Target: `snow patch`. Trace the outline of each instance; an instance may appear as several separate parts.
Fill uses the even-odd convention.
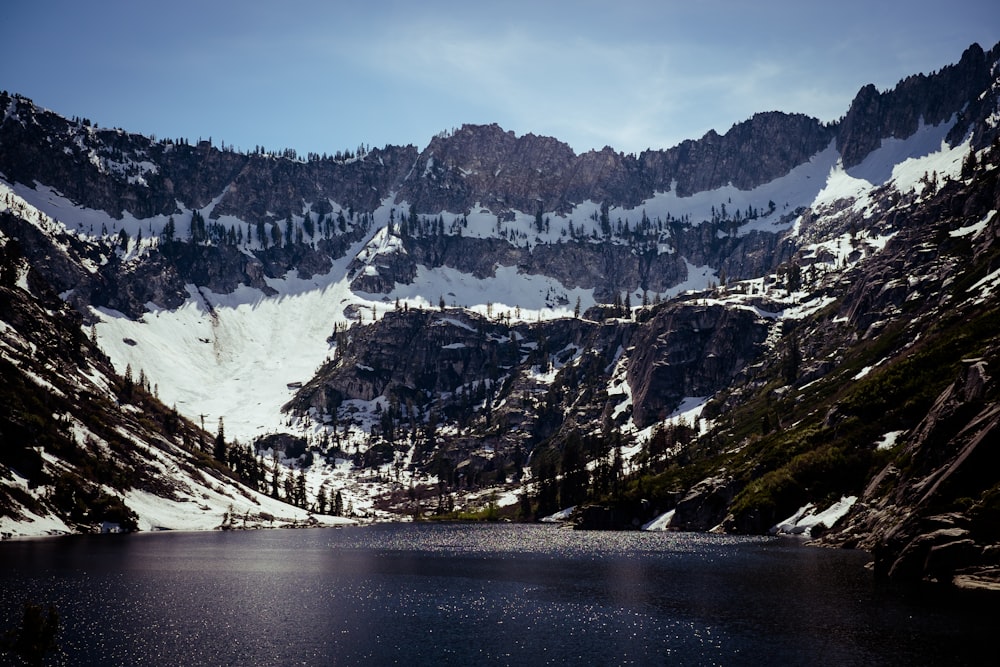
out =
[[[658,516],[651,521],[645,524],[641,528],[642,531],[665,531],[669,529],[673,518],[675,514],[675,510],[671,510]]]
[[[481,278],[444,266],[431,269],[419,264],[413,283],[407,285],[399,284],[387,295],[387,299],[404,301],[414,307],[436,308],[440,298],[450,307],[464,307],[491,318],[509,315],[512,320],[533,321],[572,317],[579,298],[581,312],[596,304],[592,289],[567,288],[556,279],[540,275],[522,273],[515,266],[496,266],[493,276]],[[374,299],[376,295],[364,295]]]
[[[817,512],[814,504],[810,503],[804,506],[791,516],[771,528],[769,532],[773,535],[801,535],[809,537],[814,529],[820,525],[829,528],[836,524],[841,518],[847,514],[858,498],[854,496],[845,496],[821,512]]]
[[[982,302],[989,298],[1000,285],[1000,268],[993,271],[969,288],[968,292],[978,292],[977,302]]]
[[[902,430],[898,430],[896,431],[891,431],[884,434],[876,443],[876,450],[883,451],[892,449],[897,444],[899,437],[906,432]]]
[[[978,237],[985,229],[997,212],[996,210],[990,210],[987,214],[981,221],[949,232],[949,236],[955,238],[967,236],[971,235],[974,238]]]
[[[561,523],[567,521],[576,508],[575,506],[571,506],[560,511],[542,518],[538,521],[545,523]]]
[[[873,151],[858,165],[845,169],[839,158],[832,166],[824,179],[825,184],[812,203],[813,208],[831,205],[840,200],[853,201],[854,210],[864,211],[872,205],[869,196],[873,190],[891,181],[899,192],[913,191],[920,195],[933,179],[954,178],[961,174],[961,163],[969,150],[969,139],[954,147],[948,146],[946,138],[957,120],[953,116],[949,121],[936,125],[926,125],[921,117],[917,132],[905,139],[887,138],[882,140],[879,148]]]

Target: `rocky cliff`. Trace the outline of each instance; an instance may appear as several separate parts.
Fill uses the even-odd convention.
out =
[[[619,427],[629,414],[642,427],[671,414],[686,396],[708,396],[729,385],[760,353],[770,325],[754,312],[681,302],[652,308],[646,321],[567,319],[535,324],[491,320],[460,309],[390,311],[376,323],[366,326],[356,325],[333,332],[334,355],[285,407],[301,415],[311,414],[322,422],[335,423],[346,404],[385,400],[389,424],[405,426],[433,411],[442,425],[458,421],[493,442],[493,455],[511,462],[515,451],[531,450],[542,441],[599,423],[605,430]],[[467,459],[478,446],[459,438],[446,450],[458,460]],[[608,390],[608,385],[631,386],[631,398]]]

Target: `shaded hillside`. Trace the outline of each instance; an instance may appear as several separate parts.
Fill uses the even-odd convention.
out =
[[[27,534],[194,527],[220,527],[235,519],[233,512],[237,507],[244,526],[288,520],[295,512],[291,507],[282,513],[279,503],[265,503],[255,489],[263,489],[263,469],[247,449],[210,435],[155,397],[155,388],[141,372],[118,374],[84,327],[80,315],[59,298],[22,251],[22,242],[8,234],[23,222],[0,212],[0,406],[0,513],[3,536]],[[175,523],[167,517],[180,506],[188,518]]]

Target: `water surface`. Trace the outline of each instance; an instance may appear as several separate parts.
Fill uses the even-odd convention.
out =
[[[85,536],[0,542],[0,630],[15,626],[24,600],[54,605],[61,615],[60,651],[53,664],[180,665],[324,665],[328,664],[487,665],[565,664],[709,665],[794,664],[853,665],[988,664],[999,615],[979,598],[957,601],[880,588],[873,583],[864,553],[803,547],[795,541],[673,533],[614,533],[569,531],[548,526],[399,524],[363,528]]]

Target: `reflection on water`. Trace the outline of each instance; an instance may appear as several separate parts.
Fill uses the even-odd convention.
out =
[[[991,605],[914,599],[873,586],[862,553],[806,548],[789,541],[670,533],[589,533],[542,526],[404,524],[352,529],[73,537],[0,543],[0,630],[14,626],[24,599],[56,606],[62,619],[60,664],[388,664],[726,664],[976,664],[998,618]]]

